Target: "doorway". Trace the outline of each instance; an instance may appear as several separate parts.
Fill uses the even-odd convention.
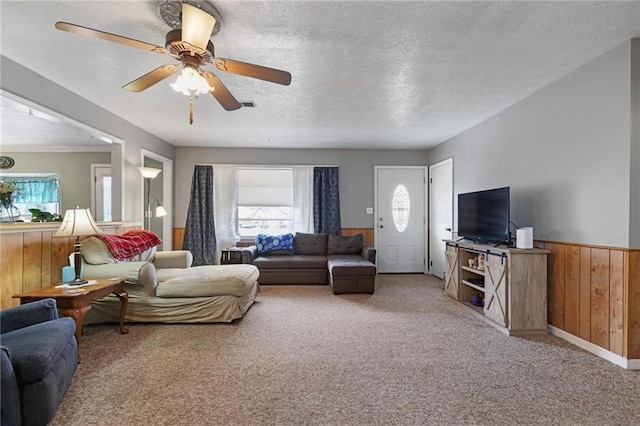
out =
[[[374,236],[377,252],[378,272],[383,273],[425,273],[425,242],[426,238],[425,203],[425,177],[427,171],[425,167],[375,166],[375,198],[376,214],[374,228]]]
[[[173,250],[173,244],[172,240],[173,230],[173,210],[172,206],[173,192],[173,183],[172,179],[173,175],[173,161],[163,156],[144,149],[141,152],[142,155],[141,162],[144,167],[150,167],[163,170],[156,178],[151,181],[150,194],[152,197],[152,216],[149,220],[150,230],[158,235],[162,241],[161,245],[157,246],[159,250]],[[147,212],[145,185],[142,181],[142,191],[141,196],[143,217]],[[159,202],[167,213],[167,215],[162,217],[155,217],[156,208]]]
[[[111,164],[91,164],[92,176],[91,207],[96,221],[112,221],[112,179]]]
[[[453,220],[453,159],[450,158],[433,165],[429,167],[429,267],[431,274],[443,279],[446,271],[445,244],[443,240],[452,238]]]

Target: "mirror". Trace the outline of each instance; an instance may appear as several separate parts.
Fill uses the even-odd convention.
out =
[[[13,160],[13,166],[0,169],[0,177],[7,179],[30,176],[55,175],[59,178],[60,212],[63,216],[65,210],[78,206],[91,209],[93,216],[99,221],[122,220],[118,210],[122,204],[118,201],[112,204],[110,200],[119,200],[120,192],[114,187],[109,186],[110,179],[99,180],[96,186],[96,173],[108,174],[120,172],[121,168],[117,163],[122,151],[122,146],[111,136],[37,105],[3,91],[0,95],[0,112],[2,116],[0,154]],[[102,187],[104,194],[99,191]]]

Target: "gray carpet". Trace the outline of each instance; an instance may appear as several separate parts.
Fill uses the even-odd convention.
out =
[[[520,338],[506,336],[444,296],[441,280],[421,275],[379,275],[374,295],[333,295],[328,286],[262,286],[263,292],[244,318],[233,324],[186,325],[130,324],[130,335],[119,335],[114,325],[87,326],[81,340],[80,350],[82,361],[55,419],[53,425],[314,425],[421,424],[511,425],[520,424],[625,425],[640,424],[640,373],[623,369],[552,336]]]

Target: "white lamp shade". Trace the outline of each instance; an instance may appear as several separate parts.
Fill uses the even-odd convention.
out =
[[[204,50],[207,46],[217,20],[212,16],[196,7],[190,5],[186,3],[182,3],[182,21],[184,24],[182,28],[182,40],[193,46],[200,48]]]
[[[166,210],[164,209],[162,205],[158,205],[156,209],[156,217],[162,217],[167,215],[168,214]]]
[[[71,209],[66,211],[61,225],[54,236],[57,237],[82,236],[102,233],[102,231],[96,224],[91,214],[89,209],[83,209],[77,208],[75,209]]]
[[[154,168],[144,167],[138,167],[138,169],[143,177],[149,179],[154,179],[162,170]]]

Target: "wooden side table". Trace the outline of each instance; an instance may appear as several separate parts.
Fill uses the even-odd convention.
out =
[[[52,298],[56,300],[59,315],[73,318],[76,324],[76,329],[75,333],[76,339],[79,345],[82,330],[83,320],[86,314],[91,308],[91,301],[112,294],[116,295],[121,301],[119,328],[121,334],[126,334],[130,331],[124,327],[124,319],[128,304],[128,294],[124,288],[124,279],[119,278],[115,279],[100,279],[96,280],[96,284],[74,287],[64,287],[56,288],[60,283],[51,286],[20,294],[14,295],[13,298],[19,298],[22,305],[31,302],[47,298]]]
[[[235,249],[229,248],[231,249],[225,249],[221,250],[221,265],[238,264],[242,264],[242,253],[241,249]]]

